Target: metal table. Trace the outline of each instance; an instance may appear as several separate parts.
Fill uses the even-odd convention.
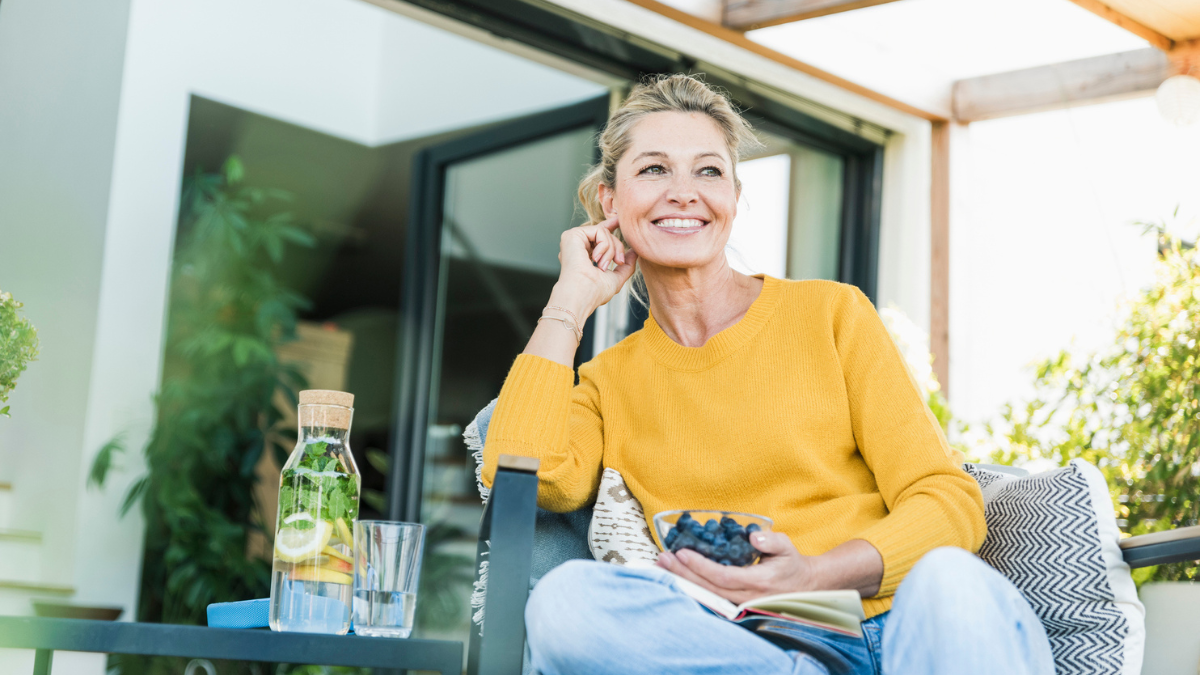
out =
[[[33,675],[49,675],[54,650],[252,661],[391,669],[432,670],[445,675],[459,675],[462,671],[463,644],[458,642],[415,639],[399,639],[275,632],[267,630],[211,628],[181,625],[24,617],[0,617],[0,648],[35,649],[36,653]]]

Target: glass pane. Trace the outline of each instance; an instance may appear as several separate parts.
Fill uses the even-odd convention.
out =
[[[843,193],[844,160],[836,155],[797,145],[792,147],[789,152],[793,172],[792,181],[791,212],[789,221],[787,277],[795,279],[821,279],[838,280]]]
[[[515,355],[520,353],[529,339],[558,275],[558,241],[560,232],[581,223],[584,215],[576,206],[576,185],[593,159],[593,128],[584,128],[449,166],[446,174],[438,318],[431,412],[423,479],[422,521],[429,525],[429,538],[439,540],[441,556],[427,558],[425,574],[443,574],[467,560],[467,574],[471,573],[482,507],[475,476],[475,461],[461,439],[462,430],[499,391]],[[458,627],[442,634],[465,640],[470,619],[464,615]],[[470,587],[459,587],[464,603]]]
[[[760,153],[739,163],[738,174],[743,186],[729,246],[729,258],[734,268],[746,273],[760,273],[795,279],[838,279],[844,160],[839,156],[793,143],[774,135],[761,133],[766,145]]]
[[[787,153],[741,161],[736,169],[743,186],[729,244],[729,258],[734,268],[746,273],[764,273],[779,278],[786,277],[788,222],[790,193],[791,157]]]

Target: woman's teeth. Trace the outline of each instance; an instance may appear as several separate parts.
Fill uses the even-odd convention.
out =
[[[680,229],[701,227],[706,223],[698,219],[664,219],[655,222],[656,225],[662,227]]]

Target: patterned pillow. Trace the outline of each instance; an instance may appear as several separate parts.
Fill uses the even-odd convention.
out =
[[[588,532],[588,545],[596,560],[624,565],[652,563],[656,560],[659,550],[652,537],[641,504],[629,491],[620,473],[613,468],[606,468],[603,473]]]
[[[1106,483],[1099,470],[1078,458],[1065,467],[1030,476],[1017,478],[968,464],[963,468],[977,480],[983,492],[988,533],[978,556],[1010,579],[1028,600],[1046,628],[1059,675],[1086,674],[1137,675],[1141,668],[1145,638],[1144,611],[1118,545],[1120,537]]]

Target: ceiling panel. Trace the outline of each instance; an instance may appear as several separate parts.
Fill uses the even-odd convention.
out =
[[[1104,4],[1132,19],[1174,40],[1179,41],[1200,38],[1200,3],[1196,0],[1104,0]]]

